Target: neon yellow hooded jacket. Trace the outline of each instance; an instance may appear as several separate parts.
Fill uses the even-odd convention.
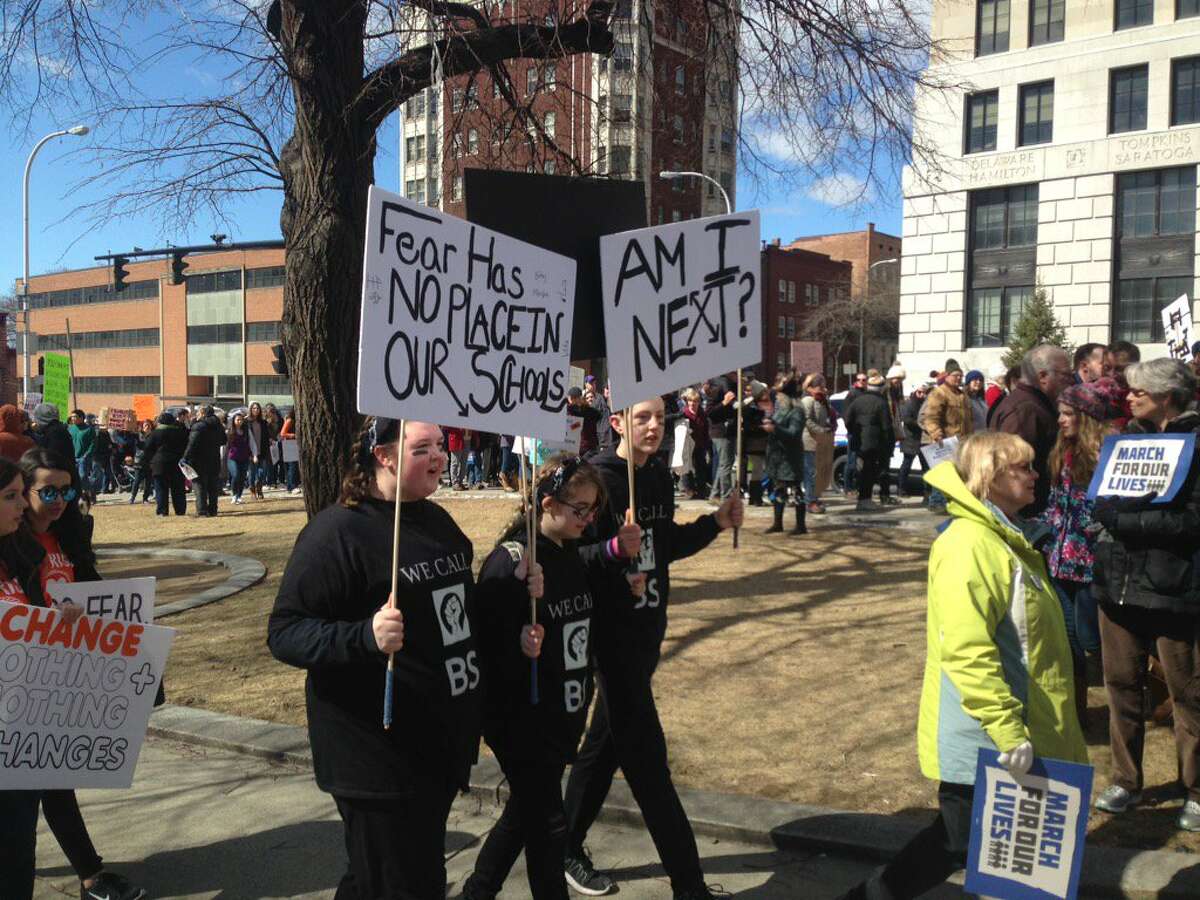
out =
[[[945,462],[926,473],[926,482],[946,494],[951,522],[932,544],[929,563],[927,623],[927,656],[918,727],[919,760],[923,774],[932,780],[973,785],[979,747],[1007,751],[1030,739],[1037,756],[1082,763],[1088,762],[1084,740],[1075,716],[1071,658],[1062,610],[1049,578],[1044,559],[1018,530],[970,493],[951,462]]]

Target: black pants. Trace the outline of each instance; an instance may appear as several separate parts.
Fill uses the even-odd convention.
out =
[[[41,791],[23,791],[8,790],[0,792],[0,900],[31,900],[34,886],[38,812],[41,796]]]
[[[96,851],[82,817],[75,791],[69,790],[47,790],[42,793],[42,812],[48,825],[72,867],[81,881],[95,876],[103,870],[102,860]]]
[[[566,853],[567,831],[561,784],[564,765],[510,759],[498,749],[497,756],[510,787],[511,794],[498,821],[493,827],[478,855],[473,873],[464,889],[464,895],[492,897],[499,893],[520,853],[524,847],[531,896],[536,900],[566,900],[568,894],[563,869],[563,860]]]
[[[176,515],[181,516],[186,515],[187,509],[186,491],[183,473],[176,468],[163,475],[154,475],[154,485],[157,504],[156,514],[167,516],[172,506]]]
[[[216,516],[218,512],[218,500],[220,493],[220,482],[218,473],[214,471],[201,471],[197,470],[198,477],[193,483],[196,502],[196,515],[201,516]]]
[[[879,873],[844,895],[845,900],[910,900],[941,884],[954,872],[965,867],[969,844],[974,786],[941,782],[938,789],[939,813],[933,823],[914,837]]]
[[[415,786],[414,797],[401,800],[369,800],[341,797],[334,798],[343,823],[349,866],[335,893],[335,900],[445,900],[447,878],[444,857],[447,820],[455,791],[440,779],[433,778]]]
[[[597,700],[586,736],[568,781],[565,797],[568,828],[568,854],[580,854],[589,828],[599,814],[618,766],[624,774],[675,891],[693,890],[704,884],[695,837],[671,779],[664,736],[651,688],[651,672],[618,664],[602,668],[598,678]]]
[[[888,468],[890,457],[888,450],[860,450],[859,455],[863,465],[859,487],[859,499],[871,499],[873,487],[878,483],[880,490],[881,499],[886,499],[889,495]]]
[[[918,453],[904,453],[903,458],[898,477],[898,492],[905,495],[908,491],[908,483],[914,458],[920,463],[920,470],[922,474],[928,472],[928,467],[922,454]],[[927,488],[923,488],[924,492],[928,492]]]
[[[139,487],[143,488],[143,502],[150,497],[153,486],[153,480],[151,475],[146,471],[139,469],[134,472],[131,489],[130,503],[135,503]]]

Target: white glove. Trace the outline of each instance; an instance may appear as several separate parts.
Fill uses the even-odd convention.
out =
[[[1011,775],[1018,777],[1024,776],[1030,770],[1034,757],[1034,748],[1028,740],[1009,751],[1000,753],[998,760],[1000,764],[1008,770]]]

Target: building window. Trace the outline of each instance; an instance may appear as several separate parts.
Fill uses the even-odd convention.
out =
[[[1191,234],[1195,231],[1196,199],[1196,167],[1190,166],[1184,168],[1138,172],[1119,175],[1117,183],[1118,233],[1120,238],[1140,238],[1173,235]]]
[[[1182,18],[1200,16],[1200,0],[1177,0],[1176,7],[1176,18]]]
[[[721,134],[721,152],[724,154],[732,154],[734,147],[734,134],[732,129],[727,128],[723,128]]]
[[[160,346],[160,333],[158,328],[145,328],[113,331],[79,332],[72,333],[70,349],[66,334],[41,334],[37,342],[37,351],[107,349],[121,349]]]
[[[1172,67],[1171,126],[1200,123],[1200,56],[1192,58],[1173,60]]]
[[[260,322],[247,322],[246,327],[246,343],[257,342],[275,343],[280,341],[281,329],[281,323],[277,321],[264,321]]]
[[[805,304],[808,306],[815,306],[819,305],[819,286],[814,284],[805,284]]]
[[[632,100],[632,96],[628,94],[615,94],[612,98],[612,121],[615,123],[629,123],[631,120]]]
[[[796,282],[789,281],[787,286],[788,288],[788,304],[794,304],[797,302],[797,286]]]
[[[160,394],[160,376],[77,376],[72,379],[73,389],[82,394]]]
[[[185,276],[188,295],[195,294],[238,290],[242,289],[242,271],[239,269],[230,271],[199,274]]]
[[[246,288],[250,289],[283,286],[285,278],[285,266],[280,266],[246,269]]]
[[[1031,0],[1030,13],[1030,46],[1062,41],[1064,37],[1065,9],[1065,0]]]
[[[452,92],[452,102],[451,106],[452,112],[457,113],[461,112],[463,110],[464,98],[464,90],[461,88],[455,88]]]
[[[479,137],[478,130],[474,128],[468,129],[467,138],[467,153],[473,155],[477,154],[479,149]]]
[[[731,195],[733,192],[733,172],[725,171],[719,177],[719,181],[726,193]]]
[[[188,345],[199,344],[230,343],[241,343],[243,338],[242,323],[229,323],[225,324],[187,326],[187,341]]]
[[[624,41],[617,41],[615,44],[611,63],[613,71],[628,71],[632,68],[633,48],[631,43]]]
[[[248,396],[261,395],[287,395],[291,393],[290,379],[286,376],[280,375],[248,375]]]
[[[556,113],[552,111],[545,113],[543,120],[543,126],[546,137],[552,140],[555,138],[556,122]]]
[[[454,134],[451,139],[451,157],[455,159],[461,158],[463,154],[463,140],[461,134]]]
[[[778,281],[778,299],[780,303],[787,303],[787,281],[781,277]]]
[[[28,298],[31,309],[48,308],[106,302],[112,302],[154,298],[159,297],[159,283],[157,279],[127,282],[123,290],[114,292],[109,285],[103,285],[36,293],[31,293]]]
[[[967,95],[967,117],[966,153],[994,151],[997,145],[998,115],[998,89],[977,94]]]
[[[1038,202],[1038,185],[1023,185],[972,192],[970,199],[970,270],[966,320],[968,346],[979,347],[1004,346],[1011,342],[1012,331],[1025,304],[1032,295],[1036,265]]]
[[[553,158],[545,161],[543,168],[544,173],[548,175],[552,175],[556,174],[556,162]]]
[[[609,161],[609,168],[610,174],[619,175],[629,174],[630,170],[631,152],[631,148],[627,146],[614,145],[611,149]]]
[[[1037,84],[1025,85],[1020,88],[1019,129],[1019,145],[1023,146],[1045,143],[1052,141],[1053,124],[1054,82],[1050,81]]]
[[[1032,296],[1033,286],[1015,286],[972,290],[971,295],[969,329],[969,346],[994,347],[1005,346],[1011,342],[1012,333],[1024,307]]]
[[[794,339],[796,335],[796,319],[793,317],[787,317],[787,337],[790,339]]]
[[[777,336],[780,338],[786,338],[786,324],[787,320],[785,316],[778,316],[777,325]]]
[[[1010,6],[1009,0],[978,0],[977,17],[976,52],[979,56],[1008,51],[1009,46],[1009,28]]]
[[[1115,17],[1115,29],[1119,30],[1126,28],[1152,24],[1153,20],[1154,0],[1116,0]]]
[[[556,90],[556,67],[552,62],[543,73],[543,86],[545,91],[552,92]]]
[[[1161,310],[1183,294],[1191,295],[1193,280],[1191,276],[1119,280],[1118,284],[1114,326],[1115,339],[1136,342],[1161,343],[1164,339],[1161,317]]]
[[[216,396],[234,396],[238,397],[242,396],[242,388],[243,380],[241,375],[216,375]]]
[[[674,115],[672,122],[674,143],[681,144],[684,142],[684,118],[680,115]]]
[[[1119,133],[1146,129],[1147,119],[1148,66],[1143,65],[1113,70],[1110,76],[1110,133]]]
[[[1037,246],[1038,190],[1036,185],[1025,185],[1008,188],[999,188],[972,193],[971,226],[972,250],[982,250]]]
[[[477,84],[473,83],[467,86],[465,97],[465,107],[469,110],[479,109]]]
[[[675,67],[675,91],[677,95],[684,96],[686,93],[686,75],[684,67],[681,65]]]
[[[451,200],[455,202],[459,202],[462,200],[463,190],[462,176],[454,176],[452,180]]]
[[[527,70],[526,94],[532,95],[537,92],[539,78],[537,68],[531,65]]]

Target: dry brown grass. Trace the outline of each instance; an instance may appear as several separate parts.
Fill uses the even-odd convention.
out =
[[[925,566],[930,534],[888,529],[822,528],[806,537],[764,536],[757,518],[743,532],[741,550],[733,551],[728,537],[674,569],[669,633],[655,686],[677,780],[683,785],[887,814],[934,806],[934,787],[921,776],[916,764],[915,729],[924,656]],[[293,724],[304,724],[303,673],[273,661],[265,647],[266,619],[294,539],[305,520],[300,500],[280,500],[222,510],[218,520],[158,519],[145,507],[105,506],[96,510],[98,541],[120,546],[195,547],[253,556],[268,566],[264,582],[220,603],[171,617],[165,623],[179,630],[166,679],[170,701]],[[1174,809],[1144,808],[1121,819],[1093,815],[1092,839],[1131,846],[1200,851],[1200,837],[1174,832]],[[476,545],[478,566],[514,503],[507,499],[447,499],[444,504]],[[1146,768],[1150,785],[1168,781],[1176,773],[1170,732],[1152,728],[1147,737]],[[1090,692],[1094,737],[1090,750],[1098,788],[1105,786],[1110,772],[1102,688]]]

